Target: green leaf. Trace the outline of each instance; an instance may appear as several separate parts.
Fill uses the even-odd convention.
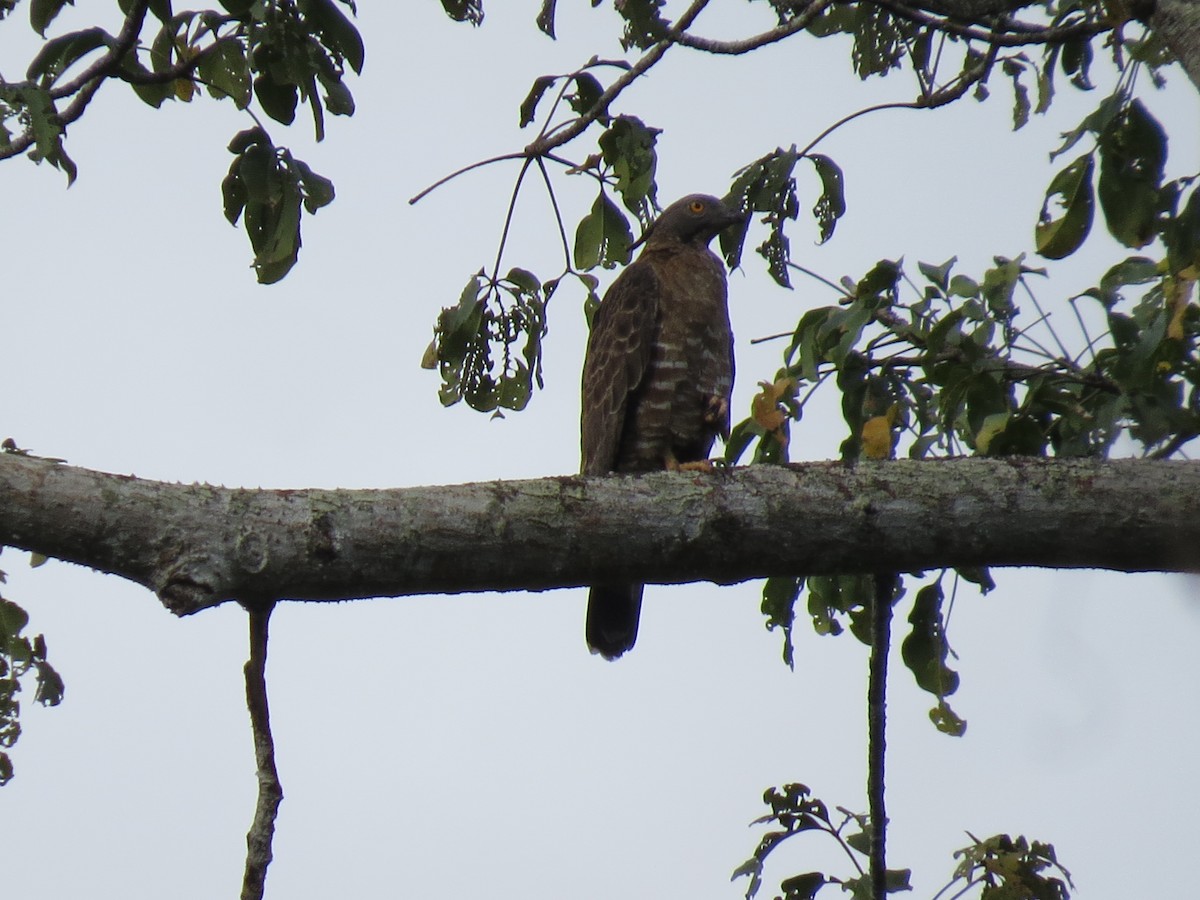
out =
[[[163,102],[174,97],[174,86],[170,83],[151,83],[147,84],[130,81],[130,87],[143,102],[155,108],[160,108]],[[126,54],[121,61],[121,69],[137,76],[147,76],[151,74],[149,70],[139,62],[133,54]]]
[[[856,73],[864,80],[873,75],[885,75],[892,69],[899,66],[907,51],[907,43],[916,33],[916,26],[893,16],[888,11],[865,5],[854,5],[856,23],[853,30],[854,42],[851,55]]]
[[[869,854],[871,842],[870,835],[864,831],[859,831],[846,836],[846,843],[854,850],[864,855]]]
[[[52,666],[43,659],[39,659],[34,664],[36,679],[36,684],[34,700],[44,706],[56,706],[60,704],[65,693],[65,685],[62,678]]]
[[[28,613],[21,607],[11,601],[0,597],[0,653],[7,655],[12,654],[11,646],[27,625],[29,620]]]
[[[1063,70],[1069,76],[1072,83],[1081,90],[1089,91],[1095,88],[1090,79],[1090,67],[1093,57],[1093,51],[1090,37],[1080,36],[1069,39],[1063,44],[1061,56]]]
[[[635,215],[644,226],[649,223],[651,210],[657,205],[655,179],[657,160],[655,145],[661,129],[649,127],[636,117],[623,115],[615,118],[598,140],[603,161],[609,166],[616,179],[615,187],[627,209]]]
[[[665,0],[624,0],[615,6],[619,14],[625,19],[626,25],[621,41],[623,48],[627,50],[633,47],[644,50],[660,40],[665,31],[666,25],[659,12],[665,4]]]
[[[536,107],[546,90],[556,82],[558,76],[542,75],[537,78],[519,109],[519,127],[523,128],[533,122],[536,116]]]
[[[33,30],[45,38],[45,30],[66,4],[74,5],[74,0],[31,0],[30,9],[30,22]]]
[[[1092,183],[1094,168],[1094,156],[1089,153],[1078,158],[1055,176],[1048,189],[1035,231],[1035,238],[1038,254],[1051,259],[1061,259],[1075,252],[1086,238],[1091,228],[1094,212],[1094,199]],[[1057,197],[1057,212],[1061,211],[1056,218],[1050,209]]]
[[[982,593],[987,594],[996,587],[995,583],[986,567],[964,566],[958,566],[955,571],[964,579],[979,586]]]
[[[804,576],[774,576],[766,580],[763,586],[761,610],[766,617],[766,626],[768,630],[781,629],[783,636],[782,659],[789,668],[794,668],[794,651],[792,631],[795,617],[794,608],[805,583]]]
[[[517,287],[520,292],[527,295],[536,295],[541,289],[541,285],[538,279],[531,271],[518,267],[512,267],[502,280]]]
[[[322,38],[322,43],[339,57],[345,59],[356,74],[361,74],[365,59],[365,48],[360,34],[348,17],[343,14],[333,0],[301,0],[301,8],[306,17]]]
[[[829,881],[822,872],[810,872],[786,878],[780,883],[780,887],[783,892],[783,900],[813,900],[818,890]]]
[[[295,84],[279,83],[267,73],[262,73],[253,80],[254,93],[266,114],[282,124],[289,125],[294,121],[298,98],[298,90]]]
[[[1178,273],[1190,268],[1200,270],[1200,189],[1194,189],[1182,213],[1172,217],[1164,231],[1163,236],[1171,272]]]
[[[1051,162],[1072,148],[1085,134],[1090,133],[1098,135],[1108,128],[1109,124],[1122,109],[1121,96],[1119,92],[1104,98],[1094,110],[1074,129],[1063,134],[1064,142],[1054,151],[1050,155]]]
[[[825,243],[833,234],[837,222],[846,211],[842,171],[829,157],[819,154],[813,154],[808,156],[814,165],[822,184],[822,192],[812,211],[818,223],[820,232],[818,243]]]
[[[448,16],[459,22],[468,22],[476,26],[482,23],[484,16],[482,0],[442,0],[443,7]]]
[[[944,292],[948,290],[949,284],[948,280],[950,271],[957,262],[956,255],[938,267],[918,261],[918,269],[925,278],[937,286]]]
[[[26,76],[31,82],[40,78],[42,87],[49,87],[75,62],[97,48],[104,47],[111,36],[101,28],[92,28],[81,31],[72,32],[48,41],[29,64]]]
[[[1127,247],[1140,248],[1154,239],[1160,203],[1160,188],[1167,151],[1167,138],[1161,126],[1139,100],[1135,100],[1114,118],[1109,127],[1099,136],[1100,168],[1097,191],[1108,229],[1115,238]]]
[[[250,73],[242,43],[234,38],[226,38],[218,41],[203,53],[197,68],[199,76],[206,84],[210,95],[217,99],[230,97],[239,109],[245,109],[249,104],[251,97],[251,86]]]
[[[576,232],[574,251],[574,264],[576,269],[586,271],[601,265],[608,269],[627,262],[630,254],[630,247],[633,241],[627,218],[605,192],[601,191],[593,205],[591,212],[581,220]]]
[[[937,706],[930,710],[929,715],[931,721],[940,732],[957,737],[963,736],[966,730],[967,722],[959,717],[945,701],[941,701]]]
[[[765,213],[764,221],[769,227],[768,237],[756,250],[766,260],[771,277],[783,287],[791,287],[788,266],[790,259],[790,245],[784,230],[787,221],[794,221],[800,213],[793,170],[799,158],[796,146],[786,150],[780,148],[741,170],[737,173],[724,202],[734,209]],[[749,220],[741,228],[729,228],[719,236],[722,253],[731,269],[739,265]]]
[[[333,201],[335,197],[334,185],[330,180],[316,173],[303,161],[294,159],[293,164],[296,168],[302,189],[304,207],[310,214],[314,214],[318,209],[327,205]]]
[[[920,688],[942,699],[953,694],[959,686],[959,675],[945,664],[950,650],[944,632],[944,623],[941,611],[944,595],[939,582],[935,581],[919,590],[908,618],[911,629],[901,645],[903,662],[911,672]]]
[[[982,298],[986,301],[989,311],[998,321],[1007,322],[1017,313],[1013,297],[1017,285],[1025,272],[1022,255],[1015,260],[1011,260],[1000,257],[995,257],[996,266],[987,270],[981,287]]]
[[[224,215],[231,225],[235,225],[240,217],[247,201],[247,194],[244,183],[240,176],[238,161],[235,160],[221,186],[222,192]]]
[[[1110,310],[1124,299],[1121,291],[1124,287],[1149,283],[1161,277],[1156,260],[1145,257],[1130,257],[1110,268],[1101,279],[1100,286],[1089,293]]]
[[[1020,79],[1025,67],[1012,58],[1005,60],[1002,66],[1004,73],[1012,79],[1014,93],[1013,126],[1014,131],[1018,130],[1028,123],[1031,106],[1028,90]]]
[[[543,0],[542,6],[536,18],[537,27],[548,36],[553,39],[556,37],[554,25],[555,21],[555,12],[556,0]]]
[[[272,204],[279,200],[281,193],[281,184],[277,164],[278,160],[273,146],[261,144],[254,144],[246,149],[241,155],[238,167],[238,174],[245,188],[249,203]]]
[[[48,90],[38,87],[26,87],[14,93],[13,98],[24,105],[29,121],[29,127],[34,139],[34,147],[29,152],[29,157],[36,163],[46,160],[67,175],[69,185],[75,180],[77,173],[76,166],[66,154],[62,144],[63,127]]]
[[[603,88],[598,80],[589,73],[583,72],[576,75],[574,79],[575,91],[565,96],[571,109],[579,115],[583,115],[590,111],[603,93]],[[647,129],[656,135],[660,132],[656,129]],[[653,137],[650,143],[653,144]]]
[[[148,7],[151,13],[162,22],[168,22],[173,16],[171,0],[150,0]]]

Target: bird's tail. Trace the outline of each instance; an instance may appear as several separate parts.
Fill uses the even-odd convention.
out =
[[[633,647],[637,636],[643,589],[641,584],[596,585],[590,589],[586,620],[586,639],[590,650],[609,660],[616,659]]]

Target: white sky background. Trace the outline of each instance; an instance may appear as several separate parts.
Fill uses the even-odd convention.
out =
[[[579,292],[560,291],[552,303],[545,387],[526,412],[498,420],[437,402],[437,376],[417,368],[438,310],[454,301],[469,274],[492,261],[516,163],[463,177],[412,208],[406,198],[458,166],[525,145],[516,110],[534,77],[619,53],[614,13],[563,2],[557,44],[534,30],[535,4],[492,3],[482,30],[454,24],[429,2],[360,5],[368,56],[353,119],[330,119],[326,143],[313,148],[309,121],[270,132],[337,185],[336,203],[305,221],[301,262],[281,286],[255,285],[246,238],[221,218],[219,184],[231,159],[224,144],[250,121],[226,102],[146,108],[122,85],[107,85],[66,144],[81,173],[69,192],[60,173],[16,159],[0,166],[5,211],[5,371],[0,430],[36,452],[98,469],[175,481],[270,487],[419,485],[567,473],[577,469],[578,378],[585,340]],[[284,794],[268,888],[271,897],[741,897],[728,875],[756,846],[763,788],[803,780],[830,803],[865,810],[865,649],[851,638],[821,639],[798,626],[795,673],[779,663],[779,639],[763,629],[756,584],[649,588],[637,650],[614,665],[589,656],[582,640],[584,590],[281,606],[274,616],[268,679]],[[924,715],[932,703],[895,659],[890,702],[891,864],[914,868],[915,897],[929,897],[947,880],[967,828],[980,837],[1003,831],[1052,841],[1087,899],[1173,893],[1194,853],[1199,615],[1186,578],[999,570],[992,596],[960,591],[950,630],[964,684],[952,704],[971,724],[962,741],[938,735]],[[63,706],[43,711],[27,696],[15,780],[1,791],[7,897],[236,897],[256,788],[241,669],[246,653],[246,617],[233,605],[177,621],[143,588],[55,561],[31,571],[24,554],[6,552],[6,595],[27,607],[68,687]],[[1068,101],[1014,137],[1009,132],[1011,92],[997,77],[991,101],[932,113],[888,112],[856,122],[821,146],[845,168],[850,212],[826,247],[804,219],[791,231],[797,258],[831,278],[861,274],[879,257],[940,262],[954,254],[977,276],[992,256],[1029,250],[1055,134],[1074,126],[1087,107]],[[847,41],[798,40],[739,61],[675,51],[618,106],[660,127],[660,200],[699,190],[724,194],[734,169],[779,145],[804,144],[830,123],[862,106],[908,96],[903,75],[861,85],[849,70]],[[825,288],[798,278],[792,293],[773,287],[751,251],[730,282],[739,371],[734,408],[745,411],[758,379],[773,376],[782,347],[748,340],[792,327],[802,311],[832,300]],[[547,276],[561,270],[558,240],[537,182],[531,177],[507,260]],[[1176,174],[1197,160],[1197,96],[1177,71],[1170,91],[1149,99],[1169,129]],[[1059,266],[1039,296],[1070,335],[1065,298],[1097,282],[1107,258],[1100,254]],[[834,844],[806,835],[779,852],[764,893],[789,874],[844,865]],[[794,458],[832,457],[845,427],[828,404],[794,430]],[[705,34],[744,34],[771,21],[762,4],[725,3],[699,21]],[[31,56],[23,10],[0,26],[0,73],[17,79]],[[560,198],[576,216],[593,201],[591,181],[559,177]],[[62,28],[91,24],[84,4],[63,14]]]

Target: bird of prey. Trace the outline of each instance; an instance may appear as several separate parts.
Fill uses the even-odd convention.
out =
[[[710,195],[691,194],[670,205],[649,227],[640,256],[622,272],[607,291],[594,316],[582,374],[582,474],[631,473],[705,465],[716,434],[728,437],[730,400],[734,373],[733,340],[728,312],[725,264],[707,248],[713,236],[745,218]],[[643,584],[597,583],[590,588],[586,622],[586,639],[591,651],[612,660],[635,645]]]

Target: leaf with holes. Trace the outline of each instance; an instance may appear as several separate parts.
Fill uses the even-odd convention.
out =
[[[1094,214],[1094,198],[1092,181],[1094,170],[1094,157],[1090,153],[1078,158],[1054,177],[1049,186],[1035,231],[1037,253],[1051,259],[1062,259],[1076,251],[1090,232]]]

